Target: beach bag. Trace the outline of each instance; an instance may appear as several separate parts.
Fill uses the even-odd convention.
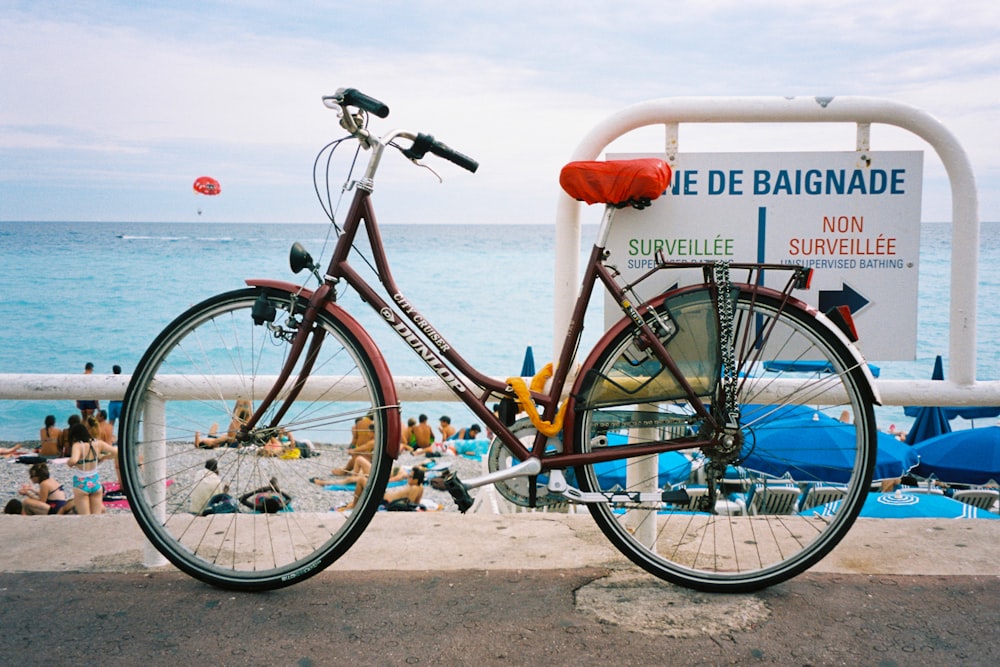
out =
[[[239,512],[239,506],[235,498],[228,494],[217,494],[211,498],[202,515],[221,514],[235,513]]]

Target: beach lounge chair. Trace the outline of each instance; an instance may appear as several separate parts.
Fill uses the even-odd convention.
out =
[[[700,511],[698,505],[700,498],[706,496],[708,492],[707,486],[689,486],[684,489],[688,495],[690,499],[687,504],[673,503],[673,508],[677,511]]]
[[[938,487],[916,486],[905,486],[900,488],[903,493],[916,494],[923,494],[942,495],[944,494],[944,490]]]
[[[699,503],[700,499],[708,495],[708,489],[704,486],[697,485],[695,486],[688,486],[684,489],[688,495],[690,499],[687,504],[677,503],[672,503],[672,510],[683,512],[704,512]],[[740,515],[744,513],[745,508],[742,499],[738,500],[734,500],[732,496],[719,495],[716,501],[715,508],[715,513],[723,515]]]
[[[954,492],[953,498],[977,508],[989,511],[1000,499],[1000,491],[993,489],[984,489],[976,489],[958,490]]]
[[[793,514],[796,510],[796,503],[802,492],[797,486],[778,484],[774,485],[754,484],[748,493],[746,502],[747,514],[753,515],[770,514]]]
[[[846,488],[835,486],[812,486],[807,490],[799,504],[799,510],[803,511],[813,507],[825,505],[843,498],[846,493]]]

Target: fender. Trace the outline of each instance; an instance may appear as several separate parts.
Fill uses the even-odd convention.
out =
[[[867,380],[872,394],[872,400],[877,405],[881,405],[881,398],[873,376],[866,360],[857,348],[837,326],[825,315],[809,304],[792,296],[786,296],[781,292],[767,287],[742,283],[732,283],[742,292],[756,293],[779,299],[786,299],[791,306],[804,311],[815,318],[818,323],[843,343]],[[630,318],[624,317],[607,331],[595,345],[581,368],[589,368],[596,362],[596,357],[612,340],[634,324]],[[686,293],[706,289],[703,283],[679,288],[662,294],[650,300],[647,305],[655,309],[660,306],[669,298]],[[572,404],[570,408],[571,414],[575,407],[575,398],[585,377],[585,373],[578,373],[568,399]],[[566,430],[573,430],[575,423],[575,417],[566,424]],[[570,433],[564,441],[571,440],[574,434]]]
[[[364,327],[344,309],[334,302],[329,301],[324,304],[324,309],[331,318],[341,323],[354,337],[371,360],[376,375],[381,385],[387,407],[385,411],[387,418],[386,426],[387,432],[387,452],[393,459],[397,459],[399,455],[401,432],[401,421],[399,409],[399,403],[393,378],[383,355]],[[280,280],[252,278],[245,281],[248,286],[264,288],[309,299],[315,291],[295,284]]]

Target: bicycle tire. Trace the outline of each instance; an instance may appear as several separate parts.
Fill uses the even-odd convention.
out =
[[[385,393],[377,368],[348,326],[326,311],[320,312],[315,325],[324,337],[306,388],[291,405],[278,426],[290,431],[298,447],[265,442],[273,433],[264,427],[289,393],[285,389],[255,429],[256,439],[245,442],[212,442],[206,432],[213,423],[225,430],[234,415],[234,396],[249,399],[255,408],[271,388],[284,362],[294,328],[307,303],[302,297],[268,288],[250,288],[217,295],[190,308],[168,325],[147,350],[132,376],[123,401],[119,437],[120,477],[133,514],[148,539],[165,558],[192,577],[222,588],[247,591],[275,589],[297,583],[323,570],[345,553],[365,529],[381,501],[393,463],[387,449],[388,419],[398,419],[398,410],[385,407]],[[352,511],[332,511],[337,503],[347,503],[354,493],[349,489],[332,491],[309,481],[330,476],[330,468],[343,464],[355,419],[370,415],[374,438],[370,474]],[[232,502],[276,478],[281,489],[296,488],[290,503],[275,513],[256,513],[242,505],[217,498],[217,513],[196,514],[206,493],[197,488],[209,458],[216,459],[218,472]],[[255,303],[274,307],[272,322],[254,323]],[[203,448],[193,444],[198,432]]]
[[[731,460],[695,448],[575,468],[581,490],[609,494],[614,491],[674,491],[661,501],[590,504],[592,516],[615,547],[643,569],[667,581],[708,592],[750,592],[784,581],[812,566],[837,545],[853,524],[870,489],[877,442],[871,383],[841,337],[796,302],[750,286],[734,288],[734,339],[739,375],[740,432],[745,439]],[[675,386],[638,340],[635,327],[624,326],[604,345],[599,344],[582,368],[574,393],[574,440],[577,451],[699,434],[702,424]],[[668,294],[654,310],[670,324],[662,333],[668,349],[705,402],[722,404],[717,317],[709,288],[703,286]],[[841,500],[798,512],[808,494],[818,488]],[[716,503],[708,500],[711,465],[720,470],[725,462],[725,476],[715,478]]]

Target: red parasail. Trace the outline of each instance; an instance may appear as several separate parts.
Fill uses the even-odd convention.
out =
[[[206,176],[201,176],[194,181],[193,188],[195,192],[205,195],[213,196],[221,193],[221,185],[216,179]]]

